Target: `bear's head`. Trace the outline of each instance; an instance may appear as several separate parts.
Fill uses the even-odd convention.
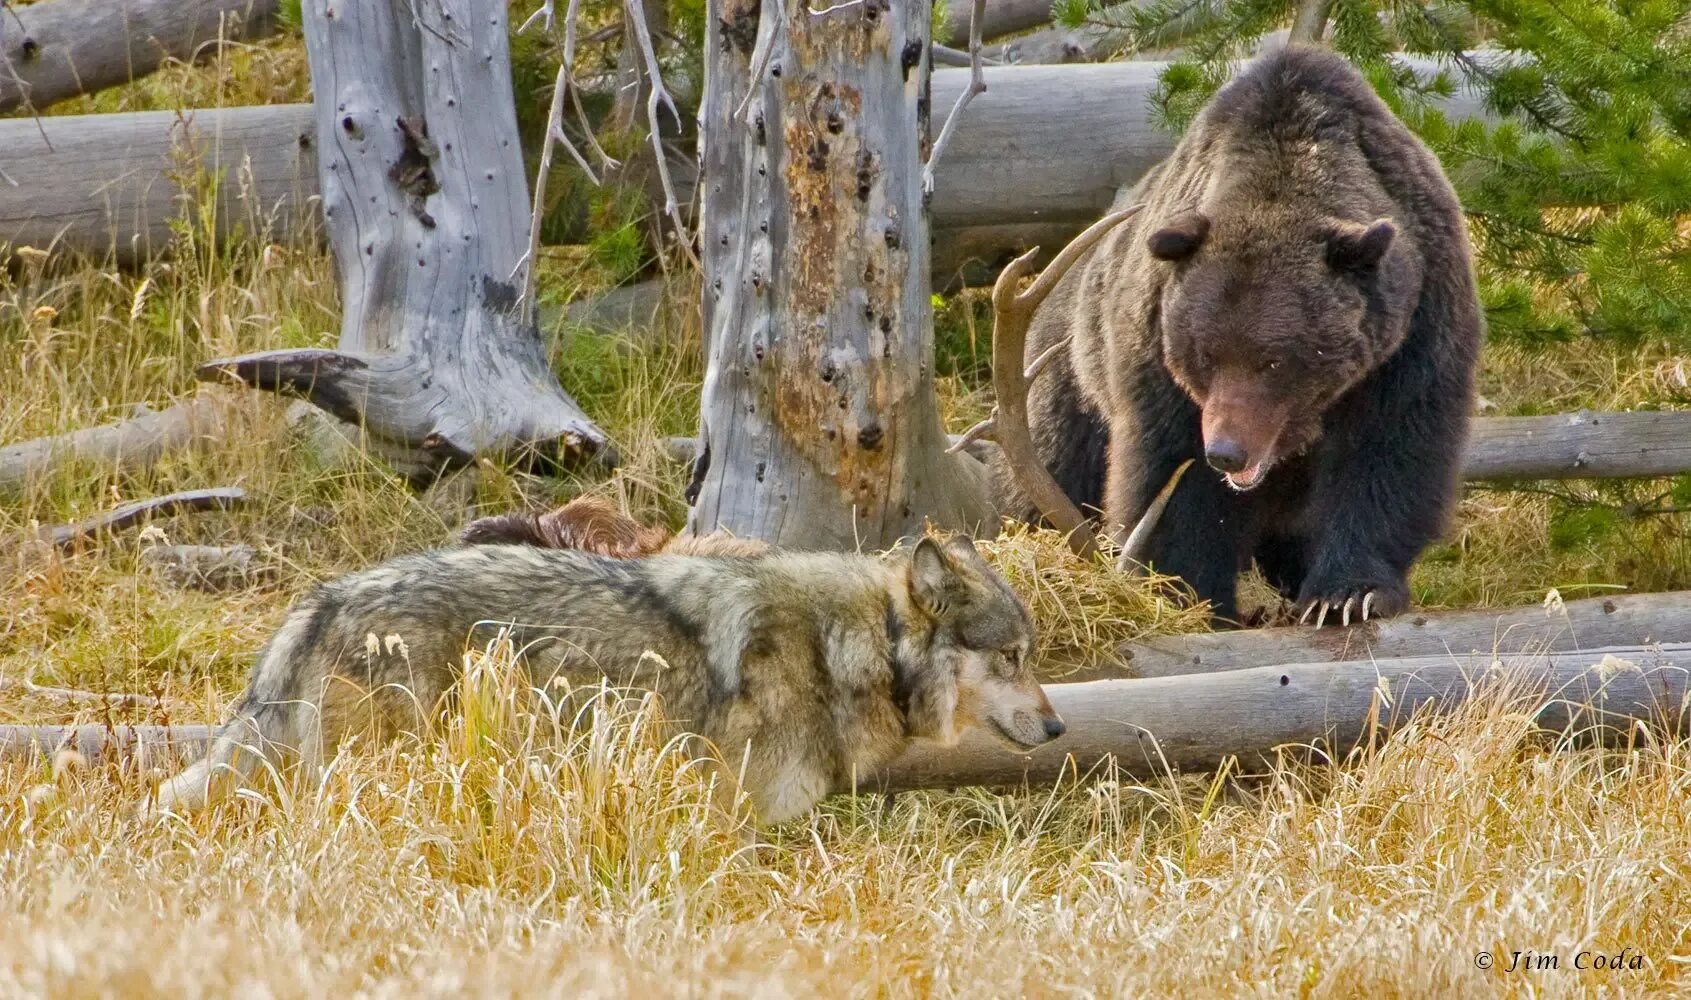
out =
[[[1206,215],[1192,211],[1172,218],[1148,236],[1148,252],[1170,269],[1158,303],[1164,362],[1176,382],[1200,407],[1205,458],[1237,491],[1255,488],[1278,461],[1303,451],[1320,437],[1323,412],[1395,351],[1406,333],[1411,305],[1403,291],[1420,271],[1389,218],[1363,222],[1285,212]]]

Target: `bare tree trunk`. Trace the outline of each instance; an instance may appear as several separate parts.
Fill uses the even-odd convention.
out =
[[[991,522],[981,465],[969,457],[948,455],[933,385],[927,206],[920,180],[929,137],[928,4],[865,0],[813,14],[806,0],[709,0],[705,91],[702,110],[704,315],[710,353],[702,409],[702,449],[689,528],[701,533],[719,529],[798,548],[882,547],[919,529],[925,517],[950,528],[978,528]]]
[[[296,392],[339,418],[363,424],[376,438],[422,451],[440,462],[462,462],[478,455],[531,449],[547,457],[596,453],[606,440],[555,379],[534,326],[521,320],[518,289],[527,245],[529,205],[512,99],[505,5],[458,0],[308,0],[305,10],[306,41],[313,79],[323,208],[336,261],[344,310],[339,349],[273,351],[214,362],[201,371],[205,377],[233,376],[255,387]]]
[[[153,72],[168,58],[192,60],[215,51],[219,41],[262,37],[275,31],[278,0],[51,0],[26,6],[10,5],[0,15],[0,113],[26,106],[38,110],[67,98],[119,85]]]
[[[1322,42],[1333,0],[1299,0],[1288,39],[1290,44],[1318,45]]]

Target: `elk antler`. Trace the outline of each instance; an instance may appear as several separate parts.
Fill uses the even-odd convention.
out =
[[[999,276],[992,292],[994,315],[992,370],[996,402],[992,415],[966,432],[951,450],[955,451],[990,432],[1000,446],[1010,472],[1041,514],[1066,536],[1075,554],[1089,558],[1099,550],[1095,532],[1049,473],[1036,452],[1028,425],[1027,394],[1031,384],[1065,343],[1052,346],[1023,371],[1028,327],[1036,310],[1068,270],[1117,225],[1136,214],[1142,206],[1134,206],[1099,220],[1068,244],[1025,292],[1017,290],[1019,282],[1030,272],[1038,247],[1013,260]]]
[[[1027,395],[1033,382],[1068,344],[1067,339],[1049,347],[1023,369],[1028,329],[1033,315],[1068,270],[1119,224],[1138,213],[1144,206],[1135,205],[1100,219],[1066,246],[1026,291],[1017,292],[1018,283],[1030,272],[1038,247],[1017,258],[1001,273],[993,289],[994,322],[992,368],[996,402],[992,415],[969,429],[950,449],[953,453],[984,437],[991,436],[999,445],[1011,474],[1041,514],[1066,536],[1074,553],[1088,559],[1099,550],[1099,540],[1092,526],[1052,478],[1036,451],[1028,424]],[[1131,572],[1139,571],[1152,532],[1179,479],[1189,465],[1189,461],[1178,468],[1128,536],[1118,559],[1118,568]]]

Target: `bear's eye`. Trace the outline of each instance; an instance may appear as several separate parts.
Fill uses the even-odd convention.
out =
[[[1259,371],[1263,373],[1273,372],[1279,370],[1282,366],[1282,361],[1275,359],[1264,361],[1259,367]]]

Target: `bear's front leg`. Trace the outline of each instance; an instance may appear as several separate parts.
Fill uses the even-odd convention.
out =
[[[1439,535],[1456,491],[1454,456],[1461,454],[1460,446],[1439,448],[1428,442],[1405,439],[1403,423],[1397,423],[1398,438],[1327,440],[1321,447],[1312,492],[1302,520],[1307,527],[1311,550],[1310,568],[1296,596],[1300,622],[1312,621],[1319,628],[1330,616],[1339,624],[1397,615],[1410,607],[1409,571],[1422,549]]]
[[[1238,621],[1237,578],[1240,561],[1240,524],[1242,516],[1237,498],[1225,487],[1221,477],[1198,459],[1178,484],[1150,537],[1145,561],[1155,572],[1181,578],[1199,601],[1208,602],[1217,624],[1236,625]],[[1178,447],[1178,436],[1160,428],[1158,434],[1141,436],[1128,426],[1111,431],[1106,508],[1111,533],[1119,545],[1182,462],[1199,454],[1195,439],[1186,450]]]

